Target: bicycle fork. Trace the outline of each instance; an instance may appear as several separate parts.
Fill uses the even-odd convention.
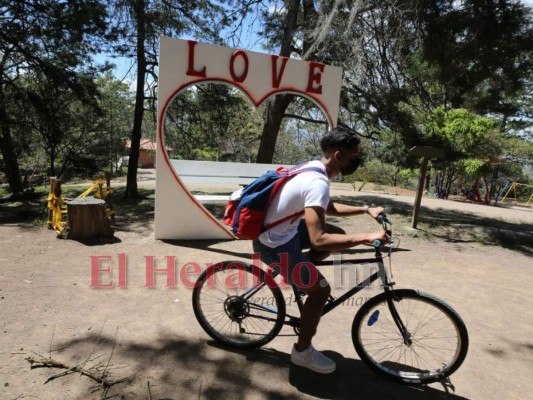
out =
[[[409,331],[408,331],[399,314],[394,303],[396,296],[392,287],[396,284],[389,277],[386,272],[385,267],[380,249],[376,247],[376,256],[379,272],[382,282],[386,296],[387,306],[391,314],[392,318],[400,333],[406,346],[411,346],[412,342],[412,336]]]
[[[392,316],[393,320],[401,334],[405,345],[408,346],[412,346],[412,337],[410,333],[405,326],[398,312],[394,303],[395,294],[392,288],[385,287],[387,305]]]

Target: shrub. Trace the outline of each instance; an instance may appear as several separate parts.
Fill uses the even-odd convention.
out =
[[[353,179],[357,181],[372,182],[377,184],[388,185],[392,185],[393,183],[394,177],[396,170],[394,166],[390,164],[383,163],[377,159],[371,159],[373,160],[366,161],[356,172],[353,176]]]

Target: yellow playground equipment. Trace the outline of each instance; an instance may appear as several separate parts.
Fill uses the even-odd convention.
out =
[[[48,205],[49,217],[48,224],[49,228],[53,229],[58,233],[62,232],[66,224],[66,220],[67,208],[66,203],[71,199],[66,199],[61,196],[61,182],[55,178],[50,178],[50,192],[48,196]],[[106,174],[106,179],[98,179],[94,181],[91,187],[78,196],[78,198],[86,197],[91,195],[95,197],[106,201],[107,216],[114,221],[114,213],[110,196],[112,190],[110,186],[110,181],[109,174]]]
[[[522,183],[513,182],[504,196],[501,202],[503,203],[510,193],[513,191],[514,195],[515,203],[517,200],[517,196],[516,189],[521,186],[524,187],[533,188],[533,185],[521,184]],[[526,203],[526,205],[529,205],[533,200],[533,192]]]

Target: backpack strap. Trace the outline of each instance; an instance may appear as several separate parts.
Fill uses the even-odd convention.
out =
[[[295,219],[305,213],[305,211],[300,211],[296,213],[285,217],[270,224],[265,225],[265,230],[268,230],[275,227],[275,226],[279,225],[284,222],[291,219]]]
[[[278,168],[276,171],[279,173],[286,173],[287,175],[284,179],[280,179],[276,184],[280,186],[272,190],[269,198],[264,209],[268,209],[269,206],[274,196],[288,180],[301,173],[306,172],[312,171],[320,173],[326,175],[324,171],[320,168],[316,167],[310,167],[299,169],[296,168],[305,163],[301,163],[290,169],[282,168]],[[265,231],[270,229],[292,219],[295,219],[304,214],[306,212],[303,210],[290,215],[285,217],[279,220],[273,222],[269,224],[265,225]]]

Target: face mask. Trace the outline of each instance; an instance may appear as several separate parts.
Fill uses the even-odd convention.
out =
[[[345,176],[353,174],[358,168],[360,164],[361,160],[358,156],[354,158],[350,159],[348,165],[345,166],[340,168],[340,171],[343,176]]]

